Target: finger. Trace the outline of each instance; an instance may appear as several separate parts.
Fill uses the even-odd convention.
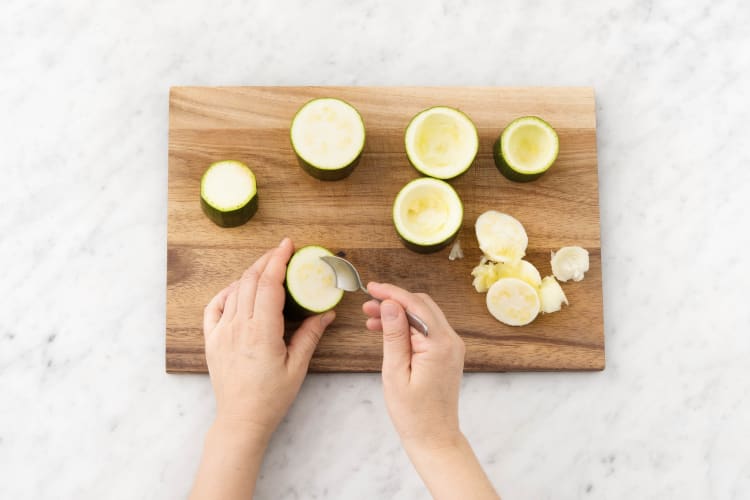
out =
[[[434,319],[439,321],[441,320],[447,322],[447,320],[442,310],[438,304],[434,300],[431,296],[425,293],[415,293],[425,304],[429,308],[433,315]]]
[[[309,365],[310,360],[324,332],[334,319],[336,315],[334,311],[329,311],[321,315],[318,315],[307,318],[296,331],[293,335],[288,346],[289,360],[293,369],[297,370],[306,371]]]
[[[408,382],[410,373],[411,353],[411,334],[405,311],[399,302],[388,299],[381,304],[381,317],[383,336],[383,359],[382,370],[384,381],[389,379],[397,383],[402,384]]]
[[[283,286],[286,270],[286,266],[293,252],[293,246],[290,238],[284,238],[278,248],[274,249],[258,281],[254,309],[265,315],[276,317],[282,313],[284,304],[285,294]]]
[[[418,354],[425,353],[435,348],[435,343],[429,341],[429,337],[426,337],[420,333],[416,332],[412,329],[414,334],[411,337],[411,345],[413,354]]]
[[[368,316],[372,318],[380,318],[380,302],[376,300],[371,300],[364,303],[362,307],[363,312]]]
[[[382,300],[389,299],[399,302],[401,306],[413,314],[417,316],[427,324],[428,328],[436,326],[431,308],[425,304],[423,300],[418,296],[401,288],[391,284],[370,282],[367,287],[369,292],[375,297]]]
[[[243,274],[239,282],[238,299],[238,313],[247,318],[252,318],[254,310],[255,296],[259,279],[267,264],[271,256],[273,251],[268,251],[253,263]]]
[[[231,321],[234,317],[236,313],[237,304],[237,300],[238,282],[234,282],[229,288],[221,317],[219,321],[220,324],[225,323]]]
[[[225,303],[232,287],[236,282],[226,287],[213,297],[204,310],[204,324],[203,322],[204,335],[210,334],[215,328],[222,316]]]
[[[366,322],[366,328],[371,331],[382,331],[382,322],[380,318],[369,318]]]

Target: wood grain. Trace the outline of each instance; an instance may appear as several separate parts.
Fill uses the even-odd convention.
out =
[[[287,235],[298,245],[321,244],[335,252],[342,251],[356,264],[365,280],[387,281],[431,294],[466,342],[466,371],[553,370],[603,370],[604,352],[595,108],[592,88],[395,87],[177,87],[171,89],[169,119],[168,242],[166,369],[170,372],[206,372],[201,328],[203,307],[215,293],[237,277],[255,259]],[[425,107],[444,104],[462,109],[477,124],[481,149],[472,169],[452,183],[465,203],[464,227],[459,237],[467,257],[450,263],[447,250],[426,256],[412,253],[401,245],[391,223],[391,205],[399,188],[419,174],[408,165],[403,146],[403,132],[410,118]],[[591,252],[591,268],[583,282],[562,284],[571,304],[560,313],[541,316],[529,326],[513,329],[497,322],[485,311],[484,296],[473,291],[470,273],[480,256],[472,228],[478,214],[493,208],[516,216],[524,225],[530,238],[527,258],[545,275],[550,274],[549,252],[565,245],[582,245]],[[289,142],[289,124],[296,110],[309,99],[324,96],[341,97],[355,106],[364,118],[367,134],[363,159],[349,178],[335,182],[321,182],[305,174],[298,166]],[[521,115],[541,115],[559,132],[560,156],[550,171],[534,183],[510,183],[494,168],[491,145],[508,122]],[[211,161],[233,158],[247,163],[257,175],[260,205],[255,218],[240,228],[220,229],[201,214],[199,199],[199,179]],[[310,366],[311,371],[379,371],[382,359],[381,337],[364,329],[361,294],[347,294],[337,309],[338,318],[322,339]]]

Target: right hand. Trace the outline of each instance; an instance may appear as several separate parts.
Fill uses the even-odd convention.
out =
[[[434,449],[452,446],[463,438],[458,423],[458,400],[465,350],[463,341],[450,325],[439,307],[428,294],[411,293],[394,285],[370,282],[367,287],[371,295],[383,302],[371,301],[363,303],[363,311],[368,316],[367,325],[368,330],[383,332],[383,357],[382,374],[385,400],[390,416],[399,435],[406,448]],[[404,310],[414,313],[428,325],[429,337],[410,328]]]

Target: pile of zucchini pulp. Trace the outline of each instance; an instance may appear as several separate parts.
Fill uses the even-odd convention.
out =
[[[463,204],[457,192],[447,181],[465,173],[473,164],[479,149],[477,128],[467,115],[455,108],[439,106],[423,110],[412,118],[405,130],[404,143],[407,160],[423,177],[412,180],[401,189],[394,200],[392,214],[395,230],[406,247],[420,253],[435,252],[449,245],[459,233],[463,220]],[[484,257],[472,273],[476,290],[487,293],[487,306],[490,313],[503,323],[516,326],[528,324],[541,312],[554,312],[568,301],[554,277],[541,278],[535,267],[523,258],[528,241],[523,225],[511,216],[490,210],[477,219],[475,230]],[[300,166],[306,173],[322,181],[342,180],[354,171],[363,153],[365,142],[365,126],[361,114],[350,104],[337,98],[318,98],[305,103],[293,117],[290,129],[291,145]],[[558,157],[559,143],[555,130],[540,117],[528,116],[511,121],[492,146],[495,166],[508,179],[518,182],[533,181],[546,172]],[[258,189],[255,175],[247,165],[237,160],[223,160],[210,165],[201,179],[201,206],[206,216],[220,227],[236,227],[249,221],[258,209]],[[319,257],[332,254],[328,249],[315,245],[299,248],[288,263],[285,283],[288,299],[284,311],[298,317],[320,313],[336,307],[344,292],[337,288],[334,271]],[[559,280],[580,280],[588,267],[588,253],[580,247],[565,247],[553,255],[553,271]]]

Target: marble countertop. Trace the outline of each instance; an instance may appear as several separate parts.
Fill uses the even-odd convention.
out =
[[[164,374],[166,187],[168,89],[173,85],[333,84],[590,85],[596,88],[600,179],[607,369],[600,373],[522,373],[466,375],[461,396],[462,426],[505,499],[750,498],[750,376],[750,309],[747,305],[749,229],[745,213],[750,191],[750,157],[746,129],[750,113],[750,8],[745,2],[556,2],[551,0],[494,2],[228,2],[224,5],[170,0],[151,2],[8,0],[0,8],[0,145],[3,192],[0,214],[0,259],[6,266],[0,279],[0,499],[71,498],[160,499],[186,496],[215,405],[207,377]],[[258,499],[428,498],[400,446],[385,411],[378,374],[308,376],[299,398],[273,440],[259,480]]]

